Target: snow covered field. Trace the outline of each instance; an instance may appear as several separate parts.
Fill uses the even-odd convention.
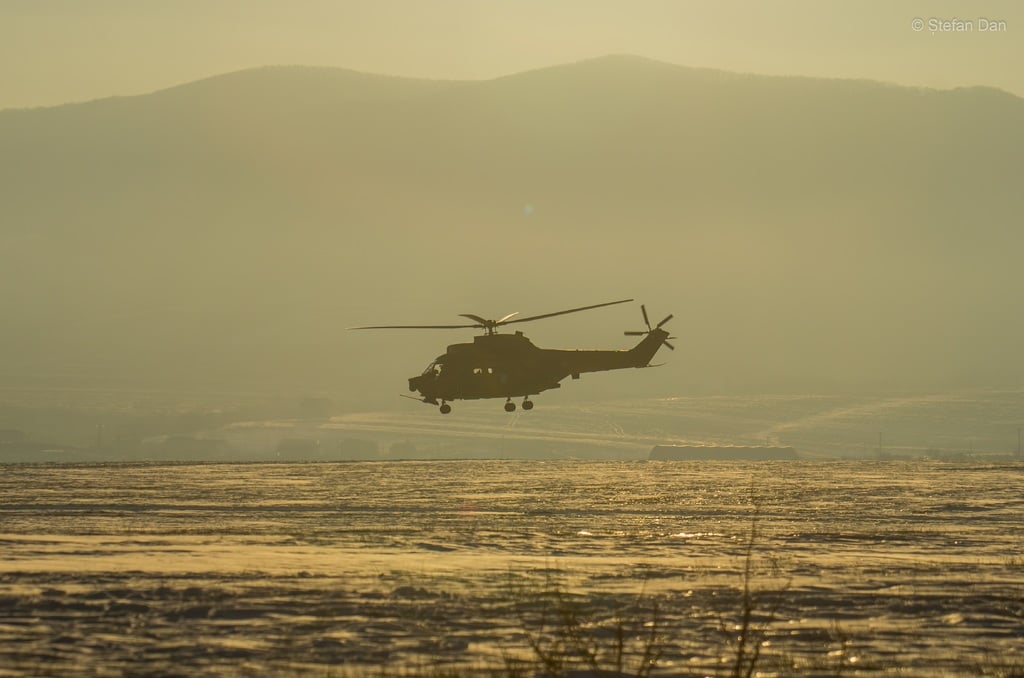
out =
[[[471,675],[537,658],[529,643],[552,649],[574,614],[582,643],[596,649],[601,666],[609,669],[618,627],[626,630],[625,666],[635,671],[650,633],[660,657],[655,675],[728,675],[736,656],[748,540],[755,525],[749,582],[754,615],[749,637],[762,642],[757,667],[765,675],[1020,675],[1024,662],[1024,464],[857,461],[710,463],[623,461],[417,461],[301,464],[7,465],[0,478],[0,675],[395,675],[432,675],[440,665]]]

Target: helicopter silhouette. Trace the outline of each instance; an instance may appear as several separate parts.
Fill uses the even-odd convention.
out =
[[[560,387],[560,382],[568,376],[578,380],[583,373],[650,366],[650,362],[662,345],[675,350],[668,340],[672,338],[663,327],[674,315],[669,315],[652,328],[644,305],[640,305],[646,330],[624,332],[626,336],[644,336],[634,348],[623,350],[544,349],[535,346],[520,330],[510,334],[498,334],[497,330],[507,325],[534,321],[634,301],[627,299],[515,319],[519,312],[511,313],[497,320],[487,319],[475,314],[459,314],[475,322],[471,324],[447,325],[392,325],[353,327],[352,330],[401,329],[484,329],[484,334],[475,337],[472,343],[452,344],[419,375],[409,378],[409,390],[420,394],[419,398],[403,396],[439,407],[440,414],[451,413],[450,401],[478,399],[505,398],[504,411],[513,412],[517,406],[511,399],[522,397],[522,409],[527,410],[534,408],[529,396]]]

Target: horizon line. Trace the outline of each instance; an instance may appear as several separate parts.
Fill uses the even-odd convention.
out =
[[[609,53],[576,60],[551,64],[503,74],[487,78],[465,78],[423,77],[356,69],[344,66],[316,64],[260,64],[212,74],[190,80],[131,94],[116,93],[88,99],[74,100],[51,104],[2,107],[0,113],[34,111],[87,104],[114,99],[127,99],[149,96],[203,82],[254,71],[280,69],[302,69],[332,71],[340,71],[372,77],[425,82],[452,83],[486,83],[548,70],[571,67],[604,60],[624,60],[629,59],[664,67],[696,72],[714,73],[731,76],[789,80],[805,80],[823,82],[842,82],[872,84],[895,88],[934,92],[952,92],[960,90],[988,90],[1010,96],[1017,99],[1024,99],[1024,95],[991,85],[960,85],[946,88],[908,84],[866,77],[827,76],[737,71],[712,67],[685,65],[632,53]]]

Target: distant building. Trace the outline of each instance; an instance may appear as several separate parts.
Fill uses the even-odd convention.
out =
[[[347,438],[339,441],[338,446],[338,452],[340,457],[346,459],[375,459],[379,458],[379,449],[377,443],[368,440],[352,438]]]
[[[388,449],[388,457],[395,459],[408,459],[415,458],[417,453],[416,447],[412,442],[406,441],[400,441],[392,444]]]
[[[649,460],[674,460],[683,461],[710,460],[733,461],[794,460],[799,458],[795,448],[786,446],[677,446],[664,445],[654,447],[650,453]]]
[[[315,439],[301,438],[286,438],[279,441],[275,449],[275,451],[279,457],[293,459],[307,459],[318,458],[320,455],[320,441]]]
[[[167,459],[183,459],[192,460],[219,459],[228,457],[233,450],[227,440],[212,438],[200,438],[184,435],[174,435],[172,436],[162,436],[145,442],[145,452],[150,456]]]

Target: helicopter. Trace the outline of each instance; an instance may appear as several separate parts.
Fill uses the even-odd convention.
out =
[[[528,322],[634,301],[625,299],[521,318],[516,311],[496,320],[473,314],[459,314],[473,322],[469,324],[447,325],[391,325],[354,327],[350,330],[405,329],[482,329],[484,334],[474,337],[473,342],[448,345],[445,353],[433,360],[422,373],[408,379],[409,391],[418,393],[420,397],[402,396],[438,407],[441,414],[451,413],[450,401],[478,399],[505,398],[504,411],[513,412],[517,409],[513,399],[523,397],[522,410],[530,410],[534,407],[530,396],[561,387],[560,381],[569,376],[578,380],[582,373],[620,369],[649,367],[652,359],[663,344],[674,351],[669,332],[662,327],[673,318],[671,314],[652,327],[645,306],[640,306],[646,330],[626,331],[625,336],[644,336],[634,348],[623,350],[544,349],[535,346],[520,330],[510,334],[499,334],[498,329],[511,324]]]

